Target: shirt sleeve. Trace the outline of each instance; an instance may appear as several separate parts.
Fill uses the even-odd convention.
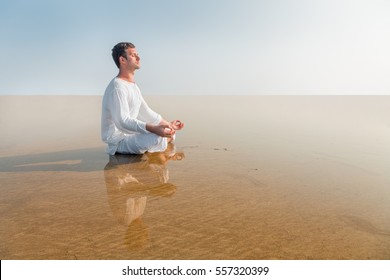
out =
[[[147,104],[141,94],[140,96],[141,100],[141,104],[139,114],[139,118],[140,120],[145,122],[146,123],[150,123],[154,125],[155,125],[159,124],[162,118],[161,115],[152,110]]]
[[[114,121],[117,127],[124,132],[128,132],[149,133],[146,129],[146,122],[135,118],[131,118],[130,115],[129,106],[126,99],[124,90],[119,89],[115,89],[112,95],[112,107],[113,109],[111,113]]]

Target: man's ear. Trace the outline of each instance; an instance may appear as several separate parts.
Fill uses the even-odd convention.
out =
[[[121,56],[119,58],[119,62],[122,63],[126,62],[127,59],[125,57]]]

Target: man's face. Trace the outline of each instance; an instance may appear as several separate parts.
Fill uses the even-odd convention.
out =
[[[140,58],[135,48],[128,48],[126,51],[127,54],[126,65],[130,70],[136,70],[140,68]]]

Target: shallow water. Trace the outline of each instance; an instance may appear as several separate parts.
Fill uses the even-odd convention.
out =
[[[0,97],[2,143],[0,147],[0,216],[0,259],[390,259],[390,150],[387,146],[390,140],[390,98],[385,96],[321,96],[249,96],[149,97],[149,104],[168,119],[179,118],[186,123],[185,131],[178,133],[177,143],[166,152],[141,156],[107,156],[99,139],[100,97]],[[71,107],[71,116],[56,113],[65,112]],[[49,108],[48,115],[42,115],[42,108]]]

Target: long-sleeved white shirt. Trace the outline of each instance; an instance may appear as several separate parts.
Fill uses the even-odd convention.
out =
[[[149,108],[142,96],[140,90],[136,84],[125,81],[116,77],[108,85],[103,97],[101,127],[101,136],[103,141],[109,145],[107,151],[110,155],[116,152],[118,143],[127,136],[125,135],[141,133],[151,133],[146,130],[146,123],[157,125],[162,119],[160,115]]]

